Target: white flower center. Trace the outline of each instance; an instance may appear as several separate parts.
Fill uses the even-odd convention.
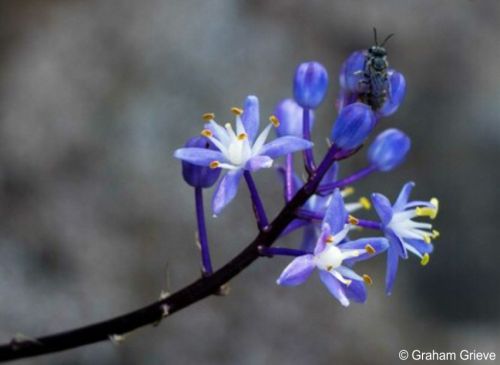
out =
[[[334,245],[331,244],[315,257],[316,265],[319,269],[329,271],[338,267],[341,266],[344,259],[344,256],[340,249]]]

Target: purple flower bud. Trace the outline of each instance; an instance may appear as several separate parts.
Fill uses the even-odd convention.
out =
[[[364,70],[366,59],[366,51],[355,51],[345,60],[341,67],[339,78],[341,88],[347,90],[351,92],[357,92],[359,88],[359,82],[363,79],[364,75]]]
[[[298,105],[293,99],[284,99],[275,107],[275,115],[278,119],[280,123],[276,130],[278,137],[289,136],[293,136],[301,138],[303,137],[303,108]],[[310,130],[314,122],[314,114],[313,110],[309,110]]]
[[[328,75],[326,70],[319,62],[307,62],[299,65],[296,70],[294,80],[294,96],[295,100],[301,107],[308,108],[317,108],[324,98],[326,94],[328,83]]]
[[[404,76],[400,73],[391,69],[388,73],[388,75],[390,86],[390,91],[387,100],[384,104],[381,109],[377,111],[377,115],[382,117],[386,117],[395,113],[402,102],[403,102],[406,90],[406,84]]]
[[[410,148],[411,144],[410,138],[403,132],[397,129],[389,129],[379,134],[369,148],[367,154],[370,164],[374,166],[381,171],[389,171],[393,169],[403,162]]]
[[[207,188],[212,186],[217,180],[221,172],[220,168],[213,169],[209,167],[199,166],[182,160],[182,171],[183,177],[186,183],[194,187]],[[185,147],[189,147],[204,148],[212,150],[217,150],[213,144],[206,138],[201,136],[190,138],[185,145]]]
[[[371,108],[365,104],[357,102],[344,107],[337,118],[333,127],[331,137],[333,143],[339,148],[346,150],[354,149],[361,145],[368,136],[375,126],[376,120],[375,116]]]

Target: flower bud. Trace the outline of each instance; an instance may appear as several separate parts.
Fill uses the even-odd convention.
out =
[[[182,171],[183,177],[186,183],[194,187],[205,188],[211,187],[217,180],[221,172],[220,168],[213,169],[209,167],[198,166],[182,160]],[[185,145],[185,147],[191,147],[204,148],[214,150],[216,150],[215,146],[206,138],[201,136],[190,138]]]
[[[406,84],[404,76],[400,73],[391,69],[388,73],[388,75],[390,86],[390,93],[388,96],[386,101],[380,110],[376,111],[378,116],[386,117],[396,112],[400,105],[403,101],[405,95],[406,89]]]
[[[292,136],[303,138],[303,108],[298,105],[293,99],[284,99],[275,107],[275,115],[280,123],[276,129],[277,137]],[[309,110],[309,123],[311,131],[314,121],[314,114],[313,110]]]
[[[296,70],[294,80],[294,85],[293,85],[295,101],[303,108],[317,108],[324,98],[326,94],[328,83],[328,75],[326,70],[319,62],[307,62],[299,65]]]
[[[332,142],[339,148],[345,150],[349,150],[354,149],[361,145],[368,136],[375,126],[376,120],[375,116],[371,108],[365,104],[358,102],[346,106],[342,109],[334,124],[331,135]]]
[[[364,77],[364,70],[366,59],[366,51],[355,51],[345,60],[341,67],[339,78],[341,89],[347,90],[351,92],[357,92],[359,89],[359,83]]]
[[[376,167],[379,171],[389,171],[393,169],[403,162],[410,148],[411,144],[410,138],[400,130],[392,128],[385,131],[379,134],[369,148],[367,154],[368,159],[371,165]]]

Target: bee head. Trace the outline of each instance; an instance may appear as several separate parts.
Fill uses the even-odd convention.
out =
[[[375,45],[373,46],[371,46],[368,51],[369,51],[370,55],[374,57],[382,57],[386,56],[387,53],[385,48],[381,46]]]

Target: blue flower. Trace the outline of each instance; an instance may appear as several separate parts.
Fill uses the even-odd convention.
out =
[[[276,134],[280,137],[289,135],[303,138],[303,108],[292,99],[284,99],[275,107],[275,115],[278,119],[280,123],[276,130]],[[310,108],[309,113],[310,129],[312,129],[314,122],[314,112]]]
[[[367,154],[370,164],[380,171],[389,171],[393,169],[403,162],[410,149],[411,143],[410,138],[404,133],[397,129],[391,128],[379,134],[369,148]]]
[[[182,148],[175,151],[174,156],[184,161],[200,166],[207,166],[214,169],[222,168],[228,170],[217,186],[212,199],[212,209],[215,214],[219,214],[226,205],[233,200],[237,193],[238,186],[244,171],[256,171],[262,168],[267,168],[271,167],[274,159],[287,154],[312,147],[313,143],[294,136],[286,136],[278,138],[266,144],[266,140],[272,126],[278,127],[280,121],[274,116],[270,117],[270,124],[257,136],[259,125],[259,106],[257,96],[248,96],[245,102],[244,109],[231,108],[236,117],[236,127],[235,131],[229,122],[223,127],[216,123],[213,114],[209,113],[204,115],[204,119],[208,122],[201,134],[217,147],[219,151],[215,151],[194,147]]]
[[[346,106],[342,109],[333,126],[331,136],[332,142],[339,148],[345,150],[355,149],[361,145],[371,132],[375,126],[376,120],[375,116],[371,108],[365,104],[358,102]]]
[[[198,166],[182,160],[182,172],[184,180],[190,185],[194,187],[205,188],[211,187],[217,180],[220,175],[221,169],[212,169],[209,167]],[[213,144],[205,138],[200,136],[190,138],[185,145],[185,147],[194,147],[203,148],[211,150],[216,150]]]
[[[328,74],[325,68],[319,62],[305,62],[298,66],[295,73],[293,87],[295,100],[302,108],[317,108],[324,98],[326,94],[328,85]]]
[[[296,286],[305,282],[315,269],[318,269],[320,279],[334,297],[336,297],[343,306],[348,306],[351,300],[363,303],[366,299],[366,292],[365,283],[371,283],[371,278],[367,275],[360,276],[350,268],[356,262],[367,259],[378,253],[383,252],[388,246],[387,240],[383,238],[365,238],[352,241],[346,240],[350,227],[347,221],[348,214],[340,192],[337,188],[334,193],[322,223],[321,234],[312,253],[299,256],[292,261],[284,270],[276,282],[281,286]]]
[[[380,218],[385,236],[388,238],[390,245],[388,249],[386,280],[386,293],[391,294],[398,266],[398,261],[400,257],[406,259],[408,256],[408,251],[419,257],[422,265],[426,265],[429,260],[429,254],[434,250],[431,241],[439,236],[439,232],[432,229],[432,224],[425,222],[414,221],[413,218],[420,217],[428,217],[433,220],[438,214],[439,205],[437,198],[432,198],[429,202],[425,201],[412,201],[408,202],[409,196],[415,184],[412,182],[407,182],[403,187],[395,203],[391,206],[390,202],[384,195],[376,193],[372,194],[372,202],[376,211]]]

